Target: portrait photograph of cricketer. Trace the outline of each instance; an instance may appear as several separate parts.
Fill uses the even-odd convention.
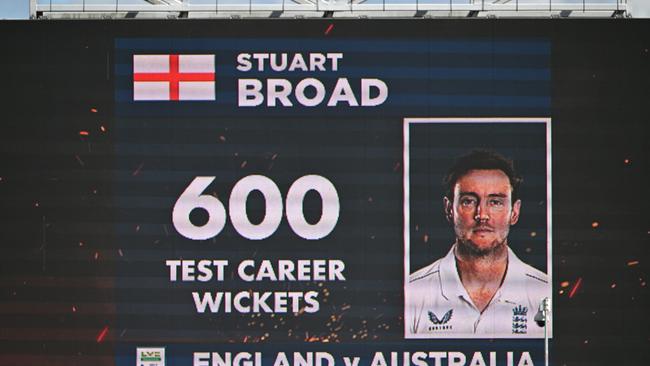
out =
[[[543,300],[550,296],[550,281],[546,273],[521,259],[511,245],[510,235],[526,211],[521,199],[521,188],[525,178],[517,171],[517,161],[495,150],[481,147],[467,150],[450,161],[439,183],[442,196],[428,204],[439,205],[439,211],[454,239],[444,243],[428,242],[447,251],[427,265],[410,271],[405,284],[405,338],[543,338],[546,324],[541,317]],[[471,131],[475,126],[456,123],[455,127]],[[496,127],[512,132],[513,126],[500,125]],[[527,159],[529,164],[536,164],[531,154]],[[479,131],[488,125],[478,124]]]

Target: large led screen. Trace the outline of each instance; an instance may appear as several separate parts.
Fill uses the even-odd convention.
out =
[[[3,208],[2,311],[1,365],[280,366],[495,366],[645,364],[648,333],[640,323],[648,301],[645,276],[648,229],[643,199],[647,181],[647,129],[644,118],[650,61],[647,23],[593,21],[570,23],[551,21],[444,21],[424,20],[377,20],[40,22],[1,25],[17,37],[2,36],[9,54],[2,61],[6,83],[0,188]]]

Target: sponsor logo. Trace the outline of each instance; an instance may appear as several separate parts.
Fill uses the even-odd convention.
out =
[[[169,54],[165,55],[133,55],[133,101],[215,101],[215,58],[214,54],[206,55],[188,55]]]
[[[524,306],[518,305],[512,309],[513,313],[512,324],[512,334],[527,334],[527,316],[528,308]]]
[[[160,347],[156,348],[150,347],[144,348],[138,347],[136,351],[136,366],[165,366],[165,348]]]
[[[452,317],[453,313],[453,309],[448,310],[442,317],[443,318],[438,318],[434,312],[428,311],[429,319],[434,325],[428,327],[429,331],[444,330],[451,330],[452,326],[449,323]]]

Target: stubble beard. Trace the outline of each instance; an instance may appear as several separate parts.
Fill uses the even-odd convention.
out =
[[[475,243],[470,239],[466,239],[456,238],[457,253],[462,257],[467,258],[486,258],[497,257],[504,252],[507,246],[507,238],[501,240],[495,239],[489,246],[482,248]]]

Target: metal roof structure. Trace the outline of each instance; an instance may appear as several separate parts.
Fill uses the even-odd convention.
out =
[[[192,18],[236,18],[240,17],[263,18],[297,17],[301,18],[320,17],[378,17],[566,17],[624,17],[627,13],[627,0],[30,0],[31,18],[58,18]]]

